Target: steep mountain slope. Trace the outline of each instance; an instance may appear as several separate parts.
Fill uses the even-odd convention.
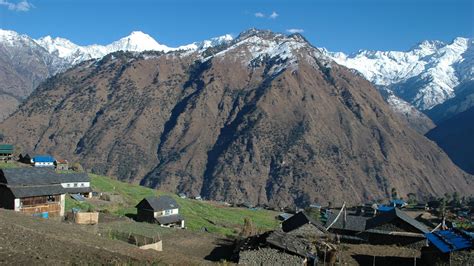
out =
[[[312,202],[360,202],[364,200],[386,198],[394,186],[402,196],[412,191],[421,196],[457,191],[463,194],[473,192],[471,177],[460,171],[438,147],[411,129],[390,111],[380,94],[368,81],[344,67],[337,65],[299,35],[286,36],[264,31],[251,30],[242,34],[230,44],[196,52],[146,53],[139,54],[115,53],[95,61],[85,62],[43,83],[21,107],[18,111],[0,125],[8,140],[34,153],[50,152],[72,160],[81,160],[86,168],[125,180],[133,180],[149,186],[222,200],[283,206],[302,205]]]
[[[425,41],[406,52],[390,51],[362,51],[349,56],[342,53],[333,53],[326,51],[326,53],[338,63],[357,70],[377,86],[391,90],[399,97],[412,104],[420,110],[428,110],[452,97],[456,94],[456,87],[474,79],[474,56],[473,39],[463,38],[455,38],[452,43],[447,44],[437,41]]]
[[[455,97],[454,97],[431,109],[426,112],[435,123],[438,124],[460,113],[465,111],[474,106],[474,81],[469,81],[471,82],[466,82],[459,86],[455,89],[456,93]]]
[[[419,133],[424,135],[430,130],[436,126],[431,119],[426,115],[417,109],[412,105],[396,96],[390,91],[386,91],[382,90],[381,92],[384,98],[394,112],[399,115],[400,118],[408,123],[412,129],[416,130]]]
[[[0,29],[0,121],[16,109],[20,102],[24,100],[33,90],[37,85],[50,75],[55,73],[64,66],[62,61],[52,56],[46,51],[35,43],[32,39],[25,35],[20,35],[14,32]]]
[[[436,142],[450,157],[456,164],[469,173],[474,174],[474,142],[471,140],[474,135],[474,106],[440,123],[437,127],[426,134],[426,136]]]
[[[125,51],[140,52],[149,50],[166,52],[180,50],[192,51],[205,49],[224,44],[232,40],[230,34],[175,48],[160,44],[147,34],[137,31],[108,45],[99,45],[79,46],[64,38],[53,38],[48,36],[35,40],[25,35],[21,35],[13,31],[4,30],[0,29],[0,121],[16,110],[17,106],[36,88],[38,84],[47,78],[72,66],[87,60],[101,58],[110,53],[118,51]]]

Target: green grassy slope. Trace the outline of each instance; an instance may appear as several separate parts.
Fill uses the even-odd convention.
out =
[[[190,199],[182,199],[173,194],[159,191],[137,185],[122,182],[103,176],[90,174],[93,191],[106,192],[113,192],[121,195],[124,199],[125,203],[105,209],[116,215],[136,214],[135,205],[145,197],[150,196],[170,195],[177,201],[180,207],[180,214],[184,217],[187,228],[196,231],[201,230],[204,226],[211,232],[227,235],[235,235],[243,223],[245,217],[249,217],[254,223],[256,227],[262,230],[275,229],[279,223],[275,220],[276,212],[265,210],[252,210],[248,209],[223,206],[215,202],[201,201]],[[78,207],[85,209],[89,207],[87,203],[79,204],[69,198],[67,201],[67,208]]]

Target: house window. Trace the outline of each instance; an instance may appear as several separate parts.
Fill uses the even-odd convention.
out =
[[[81,183],[81,187],[84,187],[84,183]]]
[[[172,210],[165,210],[165,215],[171,215],[172,214]]]
[[[55,196],[47,196],[47,202],[55,202],[56,201]]]
[[[74,183],[74,187],[77,187],[79,185],[76,183]]]

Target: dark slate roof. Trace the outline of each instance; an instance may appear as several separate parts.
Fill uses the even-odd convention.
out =
[[[367,221],[366,229],[371,229],[383,224],[387,223],[398,217],[400,219],[409,224],[418,230],[422,233],[429,233],[429,232],[428,228],[414,219],[409,216],[404,212],[396,208],[394,210],[387,212],[381,214]]]
[[[271,245],[278,248],[282,249],[290,253],[298,255],[304,257],[315,257],[311,252],[311,244],[304,239],[294,236],[278,231],[274,231],[267,237],[266,242]]]
[[[152,196],[154,197],[148,197],[142,200],[136,207],[139,208],[145,202],[147,202],[150,207],[155,211],[166,210],[179,208],[178,204],[176,202],[172,197],[168,196],[162,196],[158,197]]]
[[[57,184],[61,183],[84,182],[90,182],[90,177],[85,173],[78,173],[62,174],[56,173],[53,169],[41,168],[26,167],[24,168],[0,169],[0,183],[5,183],[11,186],[19,186],[40,185]]]
[[[164,225],[174,223],[180,222],[184,219],[178,214],[177,215],[173,215],[163,216],[157,217],[156,219],[160,224]]]
[[[64,191],[66,191],[66,193],[72,194],[81,193],[85,193],[92,192],[92,188],[90,187],[71,187],[69,188],[64,188]]]
[[[0,178],[5,179],[0,181],[6,183],[11,186],[30,185],[41,185],[56,184],[61,182],[58,182],[57,174],[51,169],[26,167],[28,168],[22,168],[2,169],[1,171]]]
[[[282,222],[282,227],[285,232],[288,232],[300,227],[301,226],[308,223],[313,225],[320,230],[325,233],[327,233],[327,231],[325,227],[319,222],[315,220],[303,211],[301,211]]]
[[[66,193],[65,189],[60,185],[59,184],[55,185],[47,185],[27,186],[23,186],[15,187],[17,186],[9,187],[15,197],[16,198],[20,198],[36,196],[57,195],[61,194],[65,194]]]
[[[345,230],[359,232],[365,231],[367,221],[373,217],[367,216],[361,216],[348,214],[345,216],[346,218],[344,222],[344,213],[342,213],[338,220],[330,227],[333,229]],[[334,221],[337,216],[338,213],[334,213],[330,212],[328,214],[328,219],[326,225],[328,226]]]
[[[87,173],[66,173],[64,174],[56,174],[58,175],[58,179],[63,183],[82,182],[90,182],[90,178]]]
[[[462,250],[472,249],[474,246],[474,238],[470,235],[464,231],[453,229],[448,230],[443,230],[431,233],[427,233],[426,236],[429,242],[435,246],[443,253],[447,253],[455,251]]]

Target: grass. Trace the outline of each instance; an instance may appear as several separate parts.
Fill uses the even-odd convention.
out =
[[[2,161],[1,163],[0,161],[0,169],[16,168],[20,167],[15,163],[13,162],[6,163]]]
[[[263,231],[276,228],[279,225],[275,218],[276,212],[265,210],[253,210],[241,208],[222,206],[214,202],[201,201],[189,199],[181,199],[176,195],[133,184],[126,183],[103,176],[91,174],[91,184],[94,190],[102,192],[113,192],[122,196],[126,203],[118,206],[114,206],[107,210],[114,214],[121,216],[128,214],[136,214],[135,205],[144,198],[150,196],[170,195],[176,200],[180,207],[180,213],[184,218],[188,229],[195,231],[199,231],[205,227],[208,231],[224,235],[236,235],[243,224],[244,218],[247,217],[251,219],[257,228]],[[66,202],[68,208],[74,205],[70,202]],[[82,206],[86,208],[89,206]]]
[[[100,210],[106,210],[115,215],[122,216],[129,214],[136,214],[135,205],[144,198],[150,196],[170,195],[177,201],[180,207],[180,214],[184,217],[187,228],[194,231],[199,231],[205,228],[210,232],[218,233],[224,235],[236,235],[239,231],[243,223],[245,217],[250,218],[257,228],[263,231],[276,228],[279,225],[275,218],[278,213],[266,210],[252,210],[244,208],[226,207],[215,202],[201,201],[190,199],[181,199],[176,195],[133,184],[126,183],[103,176],[93,174],[89,174],[94,191],[117,193],[123,197],[125,202],[120,204],[114,204],[103,206],[94,206],[87,202],[78,202],[66,196],[65,206],[67,211],[77,207],[83,210],[97,209]],[[0,162],[0,169],[5,168],[16,168],[24,166],[14,162],[8,163]],[[61,173],[67,173],[72,171],[61,171]]]

